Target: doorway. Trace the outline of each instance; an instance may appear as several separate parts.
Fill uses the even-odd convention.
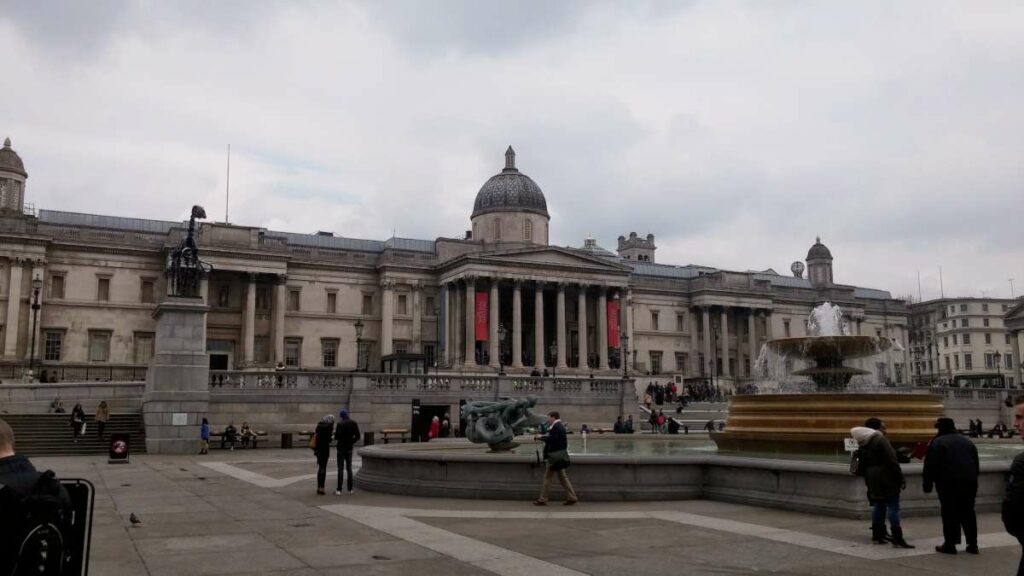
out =
[[[450,413],[451,409],[449,405],[420,405],[419,410],[419,416],[414,422],[411,430],[414,441],[427,441],[430,425],[432,420],[435,416],[443,423],[446,414],[448,415],[449,427],[451,431],[451,417]]]

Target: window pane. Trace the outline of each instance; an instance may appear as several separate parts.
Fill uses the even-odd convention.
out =
[[[154,303],[154,281],[143,281],[141,291],[141,302],[146,303]]]
[[[109,355],[109,351],[110,337],[109,333],[103,333],[95,332],[90,334],[89,339],[89,360],[92,362],[104,362],[108,361]]]
[[[337,294],[333,292],[329,292],[327,295],[327,313],[336,313]]]
[[[337,367],[338,340],[331,340],[322,340],[322,365],[325,367]]]
[[[51,361],[60,361],[61,359],[63,332],[46,332],[45,337],[44,356],[44,360]]]
[[[297,339],[286,339],[285,344],[285,364],[288,366],[299,366],[300,362],[300,356],[301,340]]]
[[[65,278],[61,275],[56,275],[51,277],[51,285],[50,298],[57,299],[63,299],[65,296]]]
[[[97,299],[100,301],[109,301],[109,296],[110,280],[107,278],[100,278],[98,281]]]
[[[361,313],[364,315],[368,315],[372,314],[373,310],[373,299],[372,294],[364,294],[362,300],[362,308]]]
[[[300,303],[300,290],[290,290],[288,294],[288,304],[287,309],[290,311],[298,311]]]
[[[153,346],[154,342],[152,334],[144,334],[140,333],[135,335],[134,348],[134,362],[137,364],[148,364],[152,358],[153,352]]]

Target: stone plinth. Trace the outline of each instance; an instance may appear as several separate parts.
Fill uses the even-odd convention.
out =
[[[146,429],[146,447],[148,453],[177,454],[189,454],[197,451],[201,419],[207,415],[209,403],[209,359],[206,351],[205,322],[207,308],[199,298],[169,297],[159,305],[153,315],[157,322],[154,355],[148,370],[143,403],[143,412]]]

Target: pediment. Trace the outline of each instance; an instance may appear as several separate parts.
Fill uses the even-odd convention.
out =
[[[601,271],[616,272],[630,272],[629,267],[607,259],[564,249],[553,247],[537,248],[489,253],[475,255],[475,260],[498,263],[508,265],[567,267],[584,268]]]

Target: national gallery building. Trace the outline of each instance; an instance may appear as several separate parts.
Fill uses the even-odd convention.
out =
[[[542,188],[518,168],[514,151],[506,150],[503,168],[481,186],[470,215],[470,227],[464,238],[365,240],[329,233],[299,234],[243,225],[203,222],[198,231],[199,254],[214,269],[200,289],[208,308],[206,338],[212,370],[269,369],[331,371],[427,370],[471,374],[547,372],[562,375],[670,374],[688,378],[708,378],[729,388],[751,379],[753,364],[765,339],[805,335],[805,319],[814,305],[827,301],[840,305],[853,334],[889,337],[900,344],[865,366],[880,382],[905,383],[908,308],[885,291],[834,283],[831,251],[819,241],[811,245],[804,262],[794,262],[791,275],[765,271],[729,271],[706,266],[658,264],[654,234],[619,236],[614,252],[587,238],[580,247],[550,246],[550,218]],[[25,208],[28,172],[8,138],[0,153],[0,344],[7,379],[32,364],[55,375],[92,368],[92,374],[145,369],[153,353],[156,305],[168,291],[164,273],[169,252],[184,237],[186,223]]]

